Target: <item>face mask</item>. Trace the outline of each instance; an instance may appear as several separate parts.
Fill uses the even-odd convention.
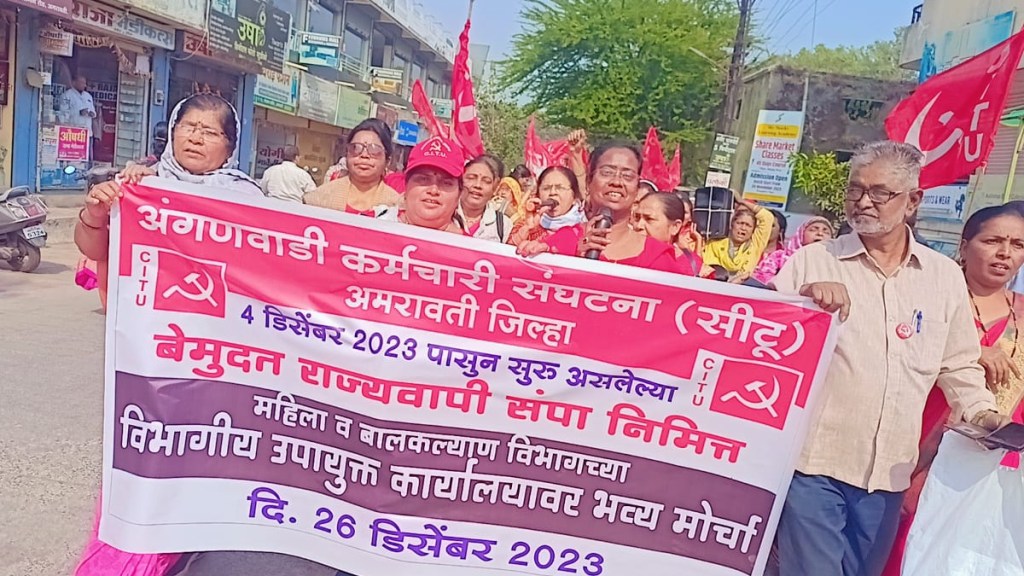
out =
[[[574,204],[570,210],[565,214],[561,216],[553,218],[546,214],[541,216],[541,226],[545,229],[553,232],[565,227],[574,226],[585,221],[585,217],[578,204]]]

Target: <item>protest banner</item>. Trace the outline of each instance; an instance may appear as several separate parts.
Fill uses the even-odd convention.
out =
[[[602,262],[548,255],[526,262],[509,247],[439,232],[150,178],[127,190],[113,216],[106,375],[102,540],[132,553],[255,549],[300,556],[363,576],[518,574],[632,574],[641,565],[648,576],[761,574],[834,341],[833,318],[795,297]]]

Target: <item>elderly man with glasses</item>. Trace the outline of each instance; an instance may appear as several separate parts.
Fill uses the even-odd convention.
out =
[[[905,221],[918,209],[924,193],[918,184],[924,156],[911,145],[885,141],[866,145],[851,159],[851,173],[846,193],[845,211],[853,233],[797,251],[772,282],[779,291],[803,294],[829,312],[837,312],[844,325],[824,384],[822,401],[812,425],[784,507],[778,537],[781,575],[877,576],[882,571],[894,539],[903,497],[917,462],[923,410],[931,388],[939,385],[953,409],[953,416],[994,431],[1008,421],[995,411],[994,396],[986,389],[984,373],[978,362],[981,353],[963,276],[953,261],[915,241]]]

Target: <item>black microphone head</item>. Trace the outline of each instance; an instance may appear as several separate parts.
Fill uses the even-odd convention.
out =
[[[548,207],[553,209],[558,206],[558,200],[554,198],[549,198],[540,203],[540,207]]]
[[[600,216],[600,220],[595,224],[599,228],[610,228],[613,222],[613,216],[611,211],[609,207],[604,207],[599,211]]]

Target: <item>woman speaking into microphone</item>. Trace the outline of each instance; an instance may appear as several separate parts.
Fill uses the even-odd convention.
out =
[[[671,246],[635,231],[630,222],[632,209],[637,197],[642,163],[641,152],[634,144],[618,141],[612,141],[600,145],[592,153],[587,175],[587,187],[592,213],[589,222],[560,229],[544,239],[525,242],[518,247],[518,254],[528,257],[543,253],[566,254],[675,273],[683,273]]]

